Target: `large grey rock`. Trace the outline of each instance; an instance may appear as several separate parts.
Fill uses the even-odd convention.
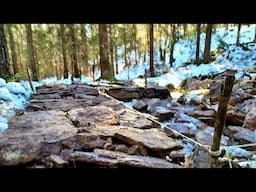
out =
[[[238,143],[245,144],[252,143],[256,143],[256,135],[255,131],[252,131],[239,126],[226,126],[228,127],[224,128],[224,134],[228,135],[230,137],[235,139],[236,140],[240,142]]]
[[[147,148],[153,151],[162,152],[160,151],[165,151],[182,148],[182,142],[179,140],[175,140],[169,137],[163,132],[157,129],[153,129],[143,130],[130,128],[126,128],[120,129],[115,133],[114,137],[115,137],[124,142],[131,145],[142,145]]]
[[[253,106],[250,110],[246,115],[244,121],[243,127],[246,128],[250,129],[251,130],[256,130],[256,108],[253,104]]]
[[[197,128],[202,129],[208,128],[207,127],[207,125],[201,121],[197,119],[182,112],[178,112],[180,113],[176,113],[176,115],[174,117],[174,122],[177,123],[183,123],[194,124]]]
[[[233,108],[233,109],[227,111],[226,118],[226,120],[234,125],[242,126],[244,122],[245,115],[246,114],[237,108]]]
[[[139,111],[146,111],[148,106],[147,103],[146,104],[143,100],[139,100],[135,102],[133,106],[133,108],[134,108]]]
[[[171,128],[165,127],[164,128],[165,132],[168,134],[172,135],[172,133],[171,129],[178,131],[178,132],[183,134],[189,137],[194,137],[195,135],[199,130],[196,126],[195,124],[191,123],[171,123],[167,125]]]
[[[56,110],[51,110],[49,111],[27,112],[22,115],[14,117],[10,120],[8,129],[0,134],[0,165],[7,166],[13,166],[17,165],[24,164],[40,159],[45,154],[42,154],[42,147],[44,142],[55,140],[63,139],[70,136],[75,135],[77,130],[71,124],[70,120],[66,117],[64,112]]]
[[[115,125],[119,124],[119,118],[117,114],[114,110],[109,107],[101,106],[102,105],[98,105],[96,106],[90,106],[86,108],[77,108],[73,109],[68,112],[68,115],[71,120],[76,127],[87,127],[91,125],[93,125],[97,123],[109,124],[110,125]]]
[[[170,98],[170,93],[167,87],[144,87],[146,88],[138,87],[127,87],[123,88],[111,88],[107,90],[107,93],[113,97],[120,100],[125,101],[129,101],[133,99],[150,98],[158,98],[163,99]]]
[[[161,126],[157,125],[150,120],[143,116],[129,111],[126,111],[119,115],[120,119],[120,125],[123,126],[127,126],[140,129],[147,129],[155,127],[159,127]]]
[[[195,136],[196,140],[200,143],[205,145],[209,145],[211,146],[212,144],[214,132],[214,128],[210,127],[207,128],[207,129],[197,132]],[[221,145],[229,145],[230,143],[230,139],[226,136],[222,135],[221,141]]]
[[[151,107],[149,113],[150,111],[150,114],[158,118],[158,121],[162,121],[169,120],[174,116],[175,112],[175,111],[167,109],[167,108],[160,106],[154,106],[156,107]]]

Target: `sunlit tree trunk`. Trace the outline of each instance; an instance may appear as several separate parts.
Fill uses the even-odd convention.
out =
[[[239,46],[240,44],[240,36],[241,24],[238,24],[237,37],[236,42],[236,46]]]
[[[183,36],[186,36],[187,28],[187,24],[183,24]]]
[[[100,56],[100,60],[101,78],[104,79],[113,80],[114,78],[114,74],[112,72],[109,60],[108,53],[108,47],[107,30],[107,25],[105,24],[99,24],[99,40]]]
[[[206,33],[205,45],[203,57],[203,62],[205,63],[209,63],[211,59],[210,55],[211,39],[212,28],[212,24],[207,24]]]
[[[18,58],[19,68],[21,72],[25,72],[26,70],[24,65],[23,64],[25,63],[22,56],[23,48],[23,44],[19,41],[17,41],[17,52]],[[19,39],[17,38],[21,36],[21,33],[17,30],[15,32],[14,30],[15,39]],[[18,29],[18,27],[24,27],[23,25],[21,26],[20,25],[18,26],[16,25],[17,28],[16,29]],[[25,33],[24,35],[26,35]]]
[[[68,77],[68,66],[67,59],[66,46],[67,44],[65,34],[65,28],[64,24],[60,24],[60,30],[61,42],[62,52],[64,67],[64,79],[67,79]]]
[[[86,33],[85,26],[84,24],[80,24],[81,33],[82,47],[82,62],[83,62],[82,64],[85,68],[85,76],[89,77],[90,75],[90,71],[88,61],[88,48],[87,37]]]
[[[127,26],[125,26],[124,31],[124,57],[125,65],[128,65],[127,56],[127,46],[126,43],[127,45],[127,40],[126,36],[127,28],[126,30]]]
[[[150,24],[149,28],[150,32],[149,30],[150,38],[150,75],[151,77],[154,76],[154,25],[152,24]]]
[[[202,24],[197,24],[196,27],[197,34],[196,49],[196,55],[195,62],[198,63],[200,62],[199,53],[200,55],[200,39],[201,29],[200,25]]]
[[[163,57],[163,61],[165,61],[166,57],[167,44],[168,42],[166,38],[164,41],[164,46]]]
[[[12,28],[11,24],[8,24],[6,25],[9,36],[9,39],[11,51],[12,62],[13,68],[13,73],[15,74],[19,72],[19,67],[17,63],[17,57],[15,45],[13,35]]]
[[[32,80],[37,81],[38,81],[38,74],[36,62],[35,57],[35,52],[33,44],[33,40],[31,24],[25,24],[26,28],[27,45],[28,54],[28,58],[32,73]]]
[[[225,30],[228,31],[229,29],[229,24],[225,24]]]
[[[71,45],[71,64],[73,68],[73,72],[72,76],[75,78],[80,78],[80,71],[78,66],[77,55],[77,47],[75,33],[74,24],[69,24],[70,35]]]
[[[135,63],[139,62],[138,61],[138,56],[136,55],[138,55],[137,51],[138,53],[137,46],[137,29],[136,24],[133,24],[133,46],[135,53]]]
[[[19,69],[22,73],[24,70],[24,68],[22,63],[21,50],[22,50],[20,46],[20,43],[17,43],[17,60],[18,62],[17,63],[19,67]]]
[[[110,60],[111,73],[114,74],[114,55],[113,51],[114,53],[113,49],[114,43],[112,35],[112,26],[110,23],[109,28],[109,46]]]

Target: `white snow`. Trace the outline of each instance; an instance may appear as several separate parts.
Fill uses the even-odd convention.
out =
[[[185,139],[184,138],[184,142],[186,142],[186,144],[184,144],[183,151],[185,154],[189,154],[194,151],[195,147],[196,146],[193,146],[189,140]]]
[[[226,153],[226,155],[237,156],[244,157],[248,157],[252,156],[252,153],[244,149],[237,147],[225,147]]]
[[[0,99],[6,101],[8,101],[12,100],[12,97],[9,91],[6,87],[1,87],[0,90]]]
[[[242,167],[245,168],[256,168],[256,161],[254,160],[248,160],[250,161],[245,161],[237,163]]]
[[[4,79],[0,78],[0,87],[1,87],[5,86],[6,82]]]
[[[6,130],[8,128],[8,124],[4,122],[0,122],[0,132]]]
[[[29,97],[29,96],[26,91],[24,87],[18,83],[16,82],[10,82],[8,83],[7,83],[5,87],[9,90],[10,93],[15,94],[21,94],[25,96],[25,97]]]

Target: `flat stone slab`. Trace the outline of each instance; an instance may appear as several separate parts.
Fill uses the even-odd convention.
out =
[[[97,126],[94,128],[90,129],[90,133],[106,137],[115,137],[120,140],[130,145],[141,145],[145,147],[150,150],[159,152],[182,148],[183,146],[181,140],[175,140],[169,137],[168,137],[166,133],[160,130],[155,128],[143,130],[130,127],[118,126],[105,126],[99,125],[101,126]]]
[[[118,115],[112,108],[99,105],[95,106],[89,106],[85,108],[77,108],[71,109],[68,113],[68,115],[71,120],[76,127],[87,127],[93,124],[98,123],[113,125],[115,125],[119,124],[119,117]]]
[[[124,113],[120,114],[120,125],[123,126],[131,127],[141,129],[149,129],[154,127],[155,128],[159,127],[160,129],[160,126],[155,123],[152,122],[152,121],[141,115],[136,114],[128,111],[129,112],[125,111]]]
[[[114,151],[105,150],[99,149],[95,149],[94,152],[82,152],[78,151],[74,153],[70,154],[69,161],[73,162],[92,163],[105,167],[115,168],[120,167],[130,167],[149,168],[182,168],[180,165],[169,162],[163,159],[152,157],[147,157],[135,155],[129,155],[125,153]]]
[[[129,101],[133,99],[150,98],[156,98],[165,99],[170,97],[170,93],[167,87],[144,87],[146,88],[138,87],[126,87],[122,88],[111,88],[107,90],[107,93],[113,97],[119,100],[125,101]]]
[[[66,117],[64,112],[56,110],[52,110],[48,111],[27,112],[22,115],[11,118],[8,129],[0,134],[0,165],[8,166],[12,166],[27,163],[37,159],[41,159],[41,151],[42,143],[48,141],[65,138],[76,134],[77,130],[76,128],[72,126],[70,120]]]
[[[255,131],[250,130],[239,126],[226,126],[228,127],[224,128],[224,134],[228,135],[229,137],[233,138],[241,143],[241,144],[256,143],[256,135]],[[256,147],[249,147],[255,149]]]
[[[118,130],[115,134],[114,136],[122,141],[131,145],[142,145],[145,147],[154,151],[160,152],[161,151],[165,151],[182,148],[182,142],[179,140],[175,140],[167,136],[167,134],[157,129],[140,130],[140,129],[129,128],[127,127],[128,128],[123,128]]]

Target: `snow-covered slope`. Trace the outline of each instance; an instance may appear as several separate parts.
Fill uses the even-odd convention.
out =
[[[166,85],[171,83],[177,88],[183,80],[189,77],[197,76],[201,75],[214,74],[222,72],[227,69],[237,69],[240,71],[246,71],[248,68],[256,63],[256,44],[252,43],[248,45],[248,50],[244,50],[242,47],[238,47],[233,44],[236,42],[237,31],[237,27],[232,27],[227,31],[223,28],[219,28],[212,36],[211,51],[215,51],[220,44],[220,39],[226,43],[230,44],[226,50],[216,58],[216,60],[211,63],[207,63],[198,65],[193,64],[185,65],[186,62],[190,62],[195,59],[196,41],[196,36],[191,40],[182,40],[178,41],[175,45],[174,54],[175,61],[173,64],[174,67],[168,70],[168,72],[161,75],[157,77],[152,78],[148,78],[148,82],[156,82],[160,85]],[[119,80],[124,80],[133,79],[135,83],[140,84],[144,81],[138,76],[143,76],[145,72],[145,69],[149,70],[149,62],[140,63],[130,68],[131,69],[126,68],[115,77]],[[254,37],[255,29],[255,25],[251,25],[249,26],[243,25],[240,32],[240,43],[245,43],[252,42]],[[200,54],[202,58],[203,53],[205,37],[205,33],[201,33],[200,50]],[[169,68],[168,64],[164,64],[159,61],[158,62],[155,57],[155,65],[156,71],[158,70],[157,65],[161,64],[162,68]]]

